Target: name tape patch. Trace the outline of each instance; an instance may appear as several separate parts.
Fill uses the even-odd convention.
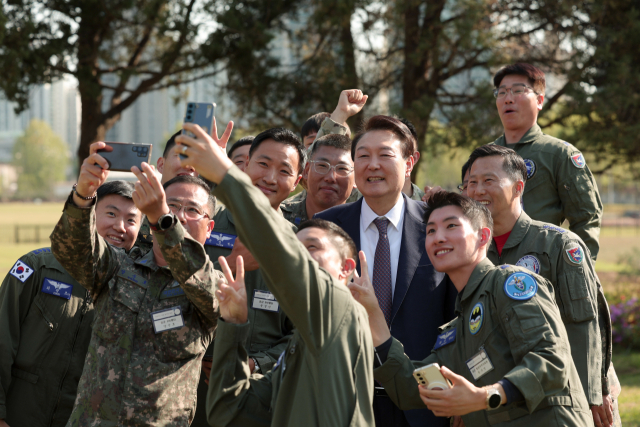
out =
[[[165,331],[182,328],[184,326],[184,322],[181,309],[179,306],[177,306],[150,313],[155,333],[157,334]]]
[[[45,293],[70,300],[72,293],[73,285],[61,282],[51,279],[45,277],[41,289],[43,293]]]
[[[510,275],[506,280],[504,286],[504,291],[506,295],[512,299],[520,301],[529,300],[537,293],[538,285],[535,279],[530,274],[519,272]]]
[[[254,290],[253,298],[252,303],[252,308],[254,309],[273,312],[279,312],[279,304],[272,293],[268,291],[260,290]]]
[[[477,380],[483,376],[487,373],[493,370],[494,368],[485,349],[483,347],[481,350],[466,362],[467,365],[474,379]]]
[[[456,328],[453,328],[439,335],[438,334],[437,340],[434,346],[434,350],[449,344],[455,342],[456,338]]]
[[[20,260],[18,260],[11,269],[10,274],[15,277],[23,283],[33,274],[34,270],[24,262]]]
[[[118,276],[128,280],[134,283],[143,288],[147,288],[147,280],[131,271],[124,269],[120,269]]]
[[[210,237],[206,240],[205,245],[219,247],[228,249],[232,249],[236,240],[237,236],[229,234],[218,232],[211,232]]]

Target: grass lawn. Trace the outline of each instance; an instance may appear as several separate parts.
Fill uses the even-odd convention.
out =
[[[616,371],[622,386],[622,390],[619,399],[619,408],[623,427],[640,427],[640,351],[631,351],[621,348],[614,348],[613,361]]]

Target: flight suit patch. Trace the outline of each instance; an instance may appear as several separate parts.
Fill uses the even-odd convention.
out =
[[[531,255],[526,255],[520,259],[516,264],[516,265],[527,269],[539,275],[540,269],[540,262],[535,256]]]
[[[37,255],[43,253],[51,253],[51,249],[50,247],[47,247],[43,248],[37,249],[31,252],[33,254]]]
[[[482,326],[484,317],[484,308],[482,303],[478,302],[473,308],[470,315],[469,320],[469,330],[473,336],[478,333]]]
[[[29,266],[25,263],[20,260],[18,260],[14,265],[9,273],[15,277],[23,283],[33,274],[34,270]]]
[[[519,272],[510,275],[505,282],[504,289],[505,294],[512,299],[519,301],[523,301],[531,299],[537,292],[538,285],[535,279],[530,274]]]
[[[579,153],[574,153],[570,155],[572,163],[573,163],[575,167],[579,168],[583,168],[586,166],[586,162],[582,154],[583,153],[577,152]]]
[[[567,230],[560,227],[548,224],[544,224],[543,227],[543,229],[553,230],[562,234],[567,232]]]
[[[44,278],[41,290],[44,293],[63,298],[70,300],[72,293],[73,285],[61,282],[47,278]]]
[[[526,165],[527,175],[527,180],[533,178],[537,170],[536,165],[534,161],[530,159],[524,159],[525,167]]]
[[[438,335],[437,340],[434,346],[434,350],[449,344],[455,341],[456,339],[456,330],[455,328]]]
[[[229,234],[218,232],[211,232],[210,237],[206,240],[205,245],[219,247],[228,249],[232,249],[236,240],[237,236]]]
[[[500,265],[499,268],[503,270],[511,266],[508,264],[502,264],[504,265]]]
[[[573,248],[567,249],[566,248],[565,252],[567,256],[567,258],[566,258],[570,264],[578,265],[581,264],[584,258],[584,254],[581,247],[579,245]]]

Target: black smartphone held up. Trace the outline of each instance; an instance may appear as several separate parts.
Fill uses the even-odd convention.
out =
[[[205,133],[210,134],[213,125],[216,103],[199,103],[189,102],[187,105],[184,121],[186,123],[191,123],[198,124],[203,129]],[[182,133],[189,136],[196,138],[196,136],[190,132],[183,130]],[[187,156],[180,154],[180,157],[184,159]]]
[[[145,144],[114,142],[105,142],[106,145],[112,147],[112,151],[107,151],[103,149],[97,151],[109,164],[109,170],[114,171],[118,171],[131,172],[131,167],[136,166],[142,170],[141,165],[142,162],[150,163],[152,148],[152,144]]]

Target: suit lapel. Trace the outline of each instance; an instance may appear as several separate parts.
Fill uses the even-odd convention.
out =
[[[425,226],[421,217],[422,213],[418,204],[410,200],[405,195],[405,210],[400,253],[392,307],[392,322],[404,299],[412,280],[418,265],[425,251]]]

